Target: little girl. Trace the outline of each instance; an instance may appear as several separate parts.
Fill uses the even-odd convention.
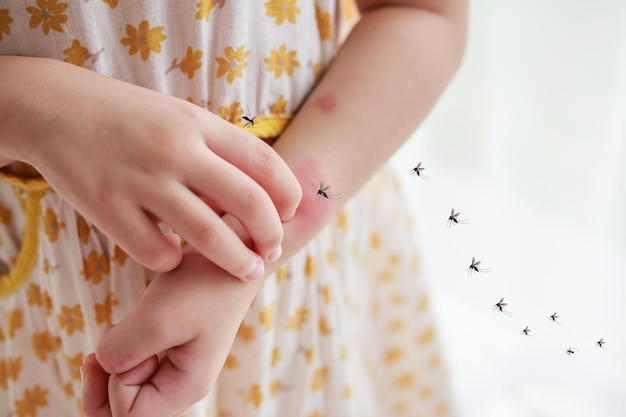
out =
[[[5,273],[0,280],[0,415],[24,416],[135,416],[442,416],[451,414],[443,368],[413,242],[410,217],[403,205],[398,182],[383,165],[426,115],[457,68],[464,47],[466,3],[458,0],[358,0],[360,18],[344,43],[345,24],[358,16],[353,3],[336,0],[201,0],[197,2],[92,0],[0,0],[0,155],[6,165],[0,185],[0,257]],[[156,226],[160,221],[178,234],[162,234]],[[188,244],[181,254],[179,234]]]

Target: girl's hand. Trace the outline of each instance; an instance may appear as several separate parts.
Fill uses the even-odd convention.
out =
[[[199,254],[191,254],[187,248],[181,265],[173,271],[158,275],[151,283],[133,311],[103,336],[94,355],[88,356],[83,367],[83,408],[87,417],[170,417],[177,416],[209,393],[222,368],[240,324],[249,306],[240,301],[242,283],[212,264]]]
[[[161,220],[217,265],[239,278],[250,279],[262,276],[264,261],[272,261],[280,255],[283,222],[291,217],[301,197],[301,190],[291,171],[271,147],[245,131],[191,103],[61,62],[38,58],[0,57],[0,72],[7,63],[21,70],[11,84],[3,84],[5,99],[0,99],[0,110],[8,104],[2,100],[12,100],[12,117],[1,118],[7,125],[0,129],[10,139],[2,140],[2,156],[29,163],[35,167],[61,196],[145,267],[158,271],[170,270],[180,263],[180,249],[167,241],[157,226]],[[219,217],[224,213],[230,213],[242,223],[254,242],[253,249],[248,249]]]

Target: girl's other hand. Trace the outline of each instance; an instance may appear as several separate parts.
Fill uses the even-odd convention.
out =
[[[292,217],[301,197],[301,189],[290,169],[270,146],[243,130],[191,103],[62,62],[39,58],[0,57],[0,74],[16,73],[10,83],[1,83],[4,99],[0,98],[0,121],[7,123],[0,130],[1,156],[31,164],[41,173],[57,193],[145,267],[157,271],[172,270],[181,260],[181,249],[165,239],[158,226],[159,221],[163,221],[212,262],[240,279],[255,279],[263,274],[264,262],[271,262],[279,256],[283,236],[281,220],[286,221]],[[240,221],[254,242],[252,249],[248,248],[219,217],[228,212]],[[5,117],[8,106],[12,117]]]

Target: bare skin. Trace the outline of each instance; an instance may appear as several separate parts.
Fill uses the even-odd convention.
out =
[[[360,0],[362,17],[331,66],[292,122],[274,147],[295,174],[304,193],[294,219],[284,225],[283,253],[279,261],[266,266],[266,276],[305,245],[387,160],[425,117],[459,65],[465,42],[467,3],[459,0]],[[192,249],[184,257],[179,269],[168,274],[168,280],[199,280],[194,275],[202,275],[203,279],[188,287],[173,285],[167,289],[159,283],[142,298],[134,312],[103,336],[94,357],[90,356],[85,365],[84,407],[88,417],[126,417],[149,414],[158,417],[171,417],[205,396],[211,389],[227,355],[239,325],[261,285],[261,281],[243,283],[234,279],[204,258],[195,256]],[[188,324],[183,330],[160,303],[176,306],[192,290],[203,302],[215,306],[214,317],[227,317],[226,322],[207,321],[206,310],[184,318]],[[342,199],[314,200],[321,179],[341,193]],[[223,218],[246,241],[245,233],[235,219],[227,215]],[[155,317],[139,339],[132,337],[147,317]],[[195,367],[201,366],[202,374],[194,372]]]

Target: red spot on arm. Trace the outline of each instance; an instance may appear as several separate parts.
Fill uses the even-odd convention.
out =
[[[322,111],[323,113],[330,114],[333,112],[336,106],[336,101],[335,97],[333,93],[328,92],[314,100],[314,105]]]

